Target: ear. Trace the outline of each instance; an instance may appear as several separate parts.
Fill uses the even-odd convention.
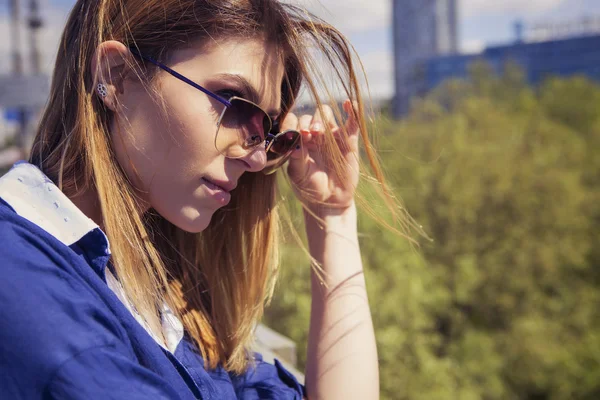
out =
[[[91,62],[91,69],[94,93],[111,111],[116,111],[118,95],[123,94],[123,82],[128,65],[127,62],[132,56],[128,48],[123,43],[112,40],[101,43],[96,49]],[[103,84],[103,87],[98,86]]]

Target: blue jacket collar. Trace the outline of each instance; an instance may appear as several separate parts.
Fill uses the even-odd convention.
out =
[[[35,224],[67,246],[72,246],[85,237],[93,236],[101,244],[103,255],[110,256],[110,249],[108,239],[96,224],[74,205],[44,173],[34,165],[22,161],[14,165],[10,171],[0,178],[0,196],[17,214]]]

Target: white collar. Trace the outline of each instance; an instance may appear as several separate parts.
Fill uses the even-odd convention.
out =
[[[15,164],[11,170],[0,178],[0,197],[14,209],[17,214],[35,224],[53,236],[65,245],[70,246],[78,241],[91,231],[100,228],[65,196],[59,189],[42,171],[32,164],[23,161]],[[106,269],[106,281],[108,286],[116,295],[136,319],[157,342],[157,343],[171,352],[175,351],[184,334],[183,325],[165,304],[162,311],[162,322],[164,342],[152,332],[128,300],[121,284],[114,276],[109,269]],[[109,246],[105,253],[110,254]]]
[[[0,178],[0,197],[14,209],[17,214],[35,224],[53,236],[65,245],[69,246],[75,243],[88,233],[99,227],[79,209],[72,202],[43,172],[34,165],[22,161],[15,164],[11,170]]]

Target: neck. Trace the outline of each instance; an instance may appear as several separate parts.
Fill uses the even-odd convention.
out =
[[[84,193],[76,197],[70,197],[70,199],[86,216],[94,221],[100,228],[100,229],[104,230],[104,226],[103,221],[102,212],[99,199],[96,190],[89,190]]]

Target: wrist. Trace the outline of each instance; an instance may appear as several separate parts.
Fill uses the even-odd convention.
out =
[[[322,222],[328,223],[329,222],[348,222],[355,223],[357,216],[357,210],[355,202],[353,200],[348,206],[340,207],[335,207],[320,205],[311,206],[303,211],[304,213],[305,220],[307,224],[311,223],[312,224],[316,223],[322,225]]]
[[[355,203],[353,201],[350,206],[343,208],[321,208],[317,210],[313,208],[304,211],[305,223],[307,233],[310,241],[316,240],[320,237],[325,236],[329,233],[335,233],[351,237],[355,236],[357,228],[357,211]]]

